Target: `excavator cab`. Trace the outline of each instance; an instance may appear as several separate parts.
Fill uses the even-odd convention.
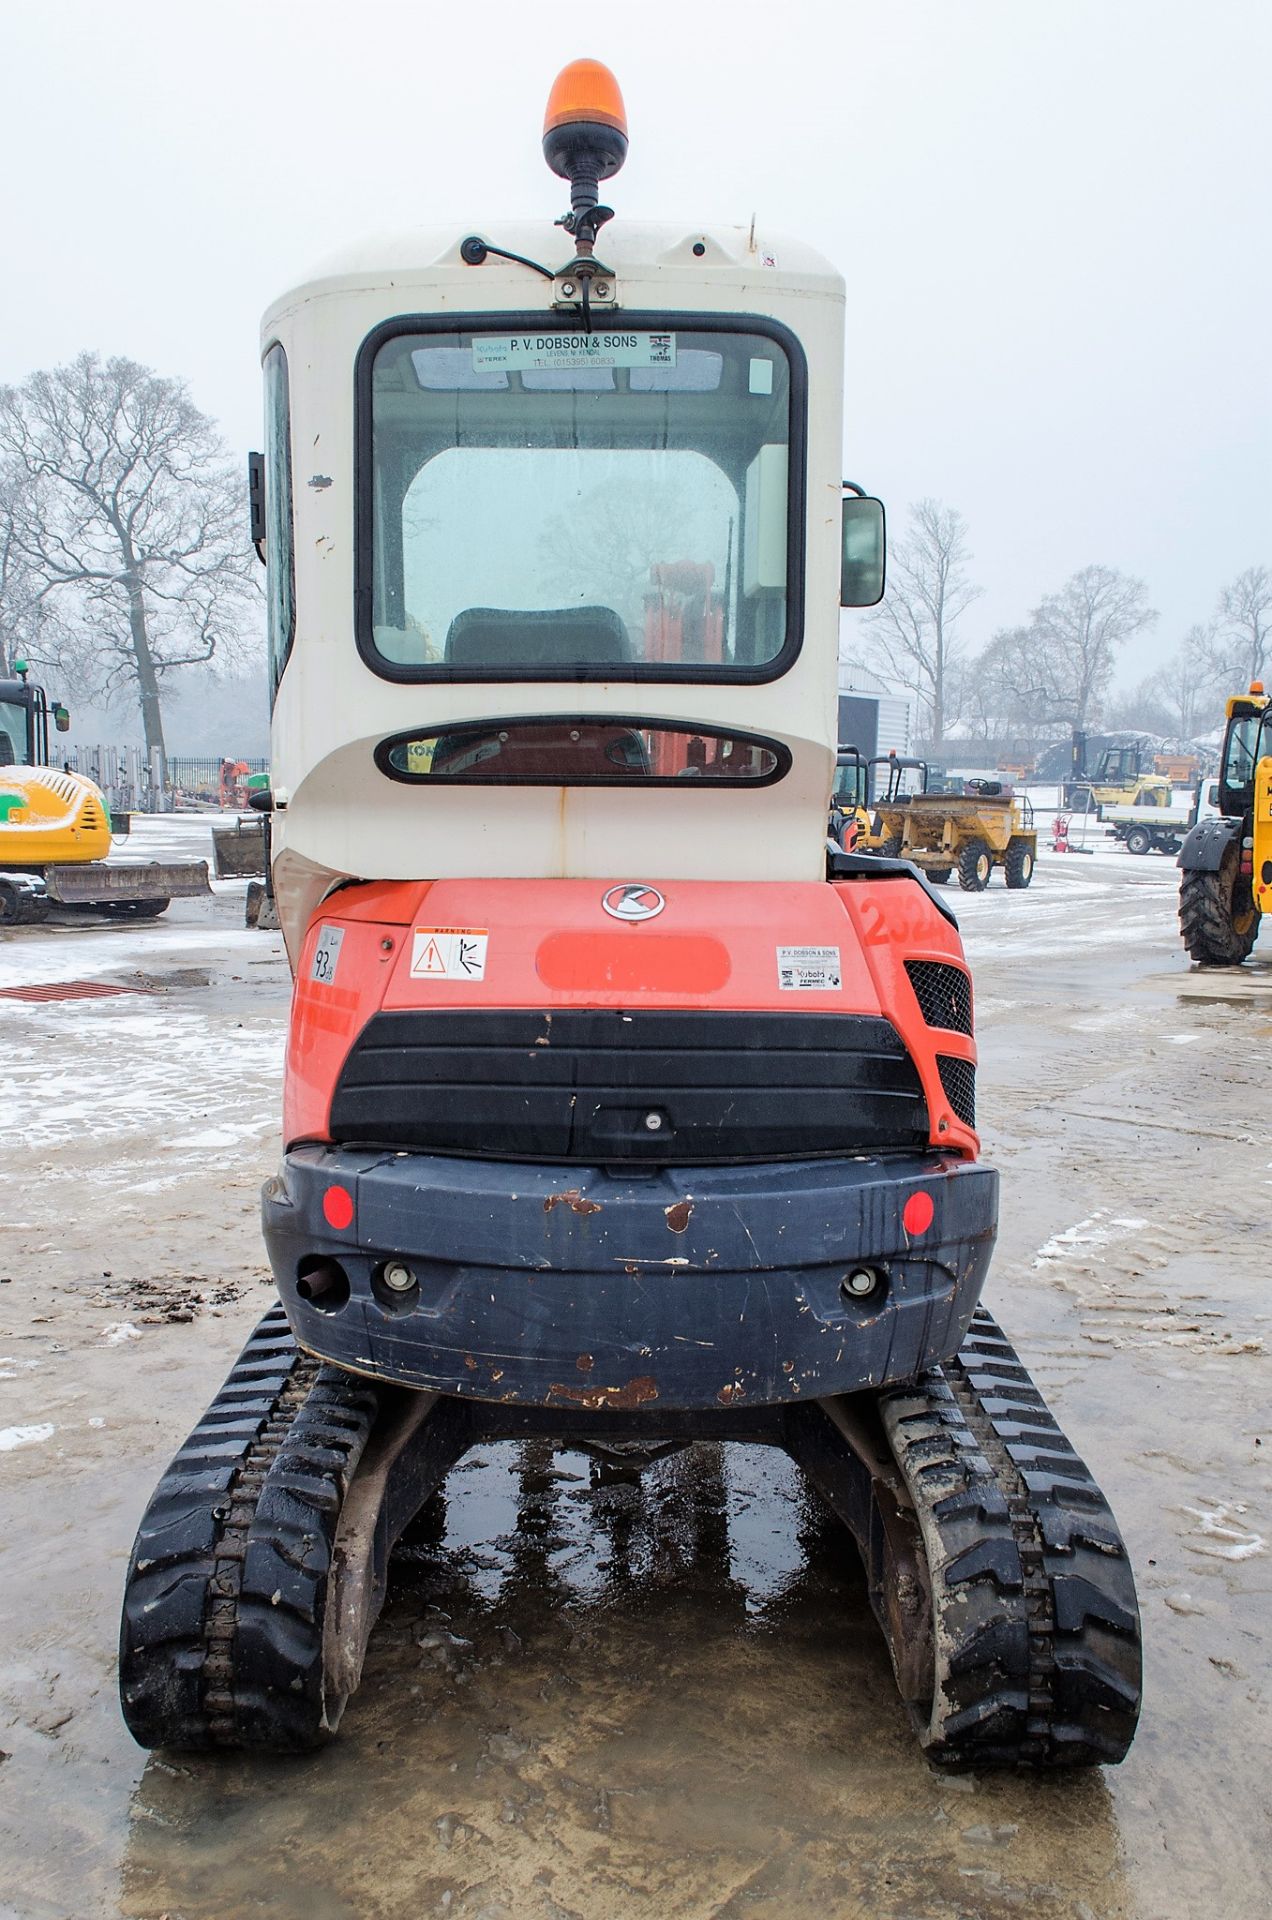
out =
[[[868,798],[869,776],[867,762],[856,746],[841,744],[837,752],[834,785],[831,792],[828,836],[835,846],[847,852],[863,847],[869,832]]]
[[[25,661],[15,660],[13,678],[0,679],[0,766],[47,767],[50,763],[50,742],[49,723],[52,718],[56,732],[67,732],[70,726],[70,713],[60,701],[49,702],[43,686],[31,683]]]
[[[910,867],[827,849],[841,604],[870,605],[883,593],[883,509],[841,477],[845,290],[837,270],[804,242],[747,228],[628,222],[598,200],[628,149],[621,95],[606,68],[580,61],[552,89],[543,152],[571,193],[560,223],[464,222],[349,248],[273,303],[262,325],[267,443],[253,470],[253,533],[265,551],[274,708],[270,807],[274,896],[294,975],[280,1167],[263,1192],[263,1231],[280,1298],[157,1491],[138,1534],[121,1635],[121,1693],[129,1727],[147,1745],[311,1747],[333,1731],[357,1680],[396,1536],[468,1447],[497,1437],[641,1449],[741,1437],[787,1448],[853,1531],[903,1694],[927,1752],[949,1763],[1085,1765],[1125,1751],[1139,1698],[1133,1589],[1111,1518],[1072,1450],[1083,1510],[1070,1522],[1055,1474],[1059,1434],[979,1300],[996,1233],[997,1175],[978,1160],[972,991],[954,917]],[[1112,1664],[1086,1602],[1056,1613],[1058,1690],[1031,1664],[1032,1620],[1061,1564],[1119,1608]],[[1041,1494],[1002,1464],[1018,1432],[1046,1451]]]

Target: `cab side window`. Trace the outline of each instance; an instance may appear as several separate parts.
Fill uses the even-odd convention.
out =
[[[273,346],[263,362],[265,397],[265,542],[268,644],[272,703],[289,656],[295,632],[295,593],[289,391],[286,355],[281,345]]]

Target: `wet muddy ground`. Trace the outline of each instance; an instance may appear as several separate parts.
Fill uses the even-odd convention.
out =
[[[6,1149],[0,1156],[0,1614],[0,1914],[28,1920],[230,1920],[266,1912],[286,1920],[611,1920],[824,1920],[1190,1920],[1266,1916],[1272,1801],[1272,1688],[1268,1660],[1272,1455],[1267,1214],[1271,1187],[1272,946],[1234,973],[1191,973],[1176,936],[1174,864],[1101,851],[1095,858],[1044,858],[1031,891],[954,897],[977,978],[984,1144],[1004,1175],[1001,1241],[986,1296],[1111,1497],[1136,1561],[1146,1634],[1146,1705],[1138,1741],[1122,1768],[1071,1781],[939,1778],[910,1737],[850,1547],[784,1458],[754,1447],[696,1448],[634,1475],[533,1446],[469,1455],[412,1531],[339,1739],[319,1757],[276,1762],[145,1757],[119,1722],[113,1672],[119,1592],[133,1530],[155,1480],[271,1296],[256,1224],[256,1188],[273,1163],[287,979],[278,937],[241,930],[241,887],[176,907],[154,927],[0,935],[0,986],[92,979],[134,989],[111,998],[0,1003]]]

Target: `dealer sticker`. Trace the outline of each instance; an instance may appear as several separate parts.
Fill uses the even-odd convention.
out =
[[[784,990],[826,991],[839,989],[842,983],[839,947],[806,946],[794,947],[778,946],[776,950],[779,988]]]
[[[326,924],[321,926],[310,969],[310,977],[313,981],[326,985],[334,982],[338,966],[340,953],[345,931],[343,927]]]
[[[410,976],[414,979],[444,979],[458,981],[480,981],[484,979],[489,932],[484,929],[414,928]]]
[[[574,370],[582,368],[632,368],[675,367],[677,334],[616,331],[580,332],[556,331],[509,336],[477,336],[472,345],[473,372]]]

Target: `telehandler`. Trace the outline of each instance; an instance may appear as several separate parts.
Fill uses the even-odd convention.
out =
[[[1258,937],[1262,915],[1272,907],[1272,706],[1261,681],[1252,681],[1247,694],[1230,697],[1226,704],[1226,726],[1217,791],[1218,816],[1197,820],[1184,842],[1177,861],[1182,871],[1179,912],[1182,939],[1191,958],[1201,966],[1237,966],[1249,956]]]
[[[826,850],[834,770],[839,605],[873,605],[883,592],[883,508],[841,481],[845,285],[804,242],[742,227],[614,221],[598,192],[628,151],[623,101],[608,69],[584,60],[563,70],[550,94],[543,152],[571,193],[561,222],[458,224],[354,246],[274,302],[262,325],[267,445],[254,492],[266,559],[273,677],[272,871],[295,987],[287,1055],[283,1164],[263,1192],[264,1234],[280,1296],[160,1483],[142,1521],[127,1582],[119,1653],[123,1712],[140,1743],[178,1748],[310,1748],[332,1732],[356,1686],[398,1535],[469,1447],[496,1437],[639,1450],[734,1438],[787,1448],[855,1537],[900,1691],[924,1750],[945,1766],[1072,1768],[1120,1760],[1132,1739],[1141,1691],[1138,1616],[1129,1560],[1107,1503],[979,1298],[996,1234],[998,1176],[978,1160],[972,988],[954,917],[909,864]]]

